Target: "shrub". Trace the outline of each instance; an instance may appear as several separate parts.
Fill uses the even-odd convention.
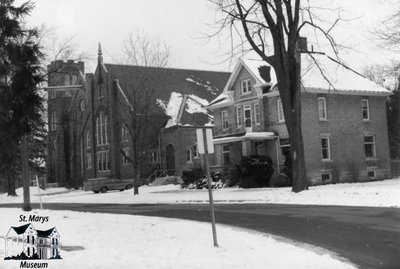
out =
[[[255,187],[264,187],[269,186],[270,179],[273,173],[272,160],[270,157],[261,155],[253,155],[249,156],[243,156],[240,163],[240,172],[241,178],[239,186],[247,186],[251,185]],[[251,182],[244,182],[249,181]]]
[[[198,180],[202,179],[204,176],[204,174],[201,168],[193,168],[195,169],[184,171],[182,173],[182,179],[184,183],[183,184],[184,186],[188,186],[189,184],[193,183]]]

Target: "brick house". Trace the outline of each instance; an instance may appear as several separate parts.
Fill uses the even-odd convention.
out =
[[[169,124],[172,116],[168,108],[168,102],[173,94],[184,96],[189,103],[195,99],[209,101],[219,95],[229,76],[227,72],[220,72],[108,64],[103,63],[101,48],[99,45],[98,64],[94,74],[84,74],[84,63],[69,61],[55,61],[48,66],[49,78],[47,91],[49,96],[48,105],[49,124],[47,172],[48,182],[55,182],[63,186],[81,186],[86,179],[99,177],[132,178],[134,173],[132,164],[134,145],[137,159],[140,164],[137,175],[142,178],[146,178],[156,170],[170,168],[176,172],[182,171],[181,162],[177,161],[172,164],[170,156],[172,143],[174,156],[181,158],[188,148],[193,147],[195,142],[185,134],[183,140],[176,135],[173,139],[182,141],[166,144],[161,142],[166,141],[163,137],[167,135],[175,128],[185,132],[198,124],[209,121],[208,116],[195,112],[189,113],[183,108],[176,128]],[[137,143],[133,143],[134,136],[141,140]]]
[[[311,183],[315,183],[386,178],[391,176],[385,101],[390,92],[368,80],[350,69],[338,64],[326,55],[318,54],[301,54],[301,78],[302,120],[307,180]],[[216,158],[214,169],[237,164],[242,156],[255,154],[270,156],[273,160],[275,173],[282,170],[286,154],[291,149],[281,102],[277,88],[277,82],[273,69],[264,62],[256,60],[245,60],[239,59],[224,89],[223,93],[211,102],[209,107],[214,113],[214,139]]]

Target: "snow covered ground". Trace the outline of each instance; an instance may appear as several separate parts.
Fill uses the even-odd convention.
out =
[[[285,240],[245,230],[235,229],[221,225],[217,226],[218,239],[220,247],[214,249],[212,241],[211,224],[152,217],[148,217],[65,211],[34,210],[28,213],[15,208],[2,208],[0,212],[0,268],[20,268],[20,261],[4,261],[4,243],[3,239],[10,227],[25,224],[18,222],[20,214],[33,214],[43,216],[49,216],[49,221],[43,224],[33,223],[36,229],[48,229],[56,226],[61,236],[61,254],[63,260],[48,261],[48,268],[174,268],[231,268],[316,268],[328,268],[337,269],[356,268],[344,260],[340,260],[331,253],[306,245],[294,244]]]
[[[215,203],[272,203],[295,204],[341,205],[348,206],[398,207],[400,207],[400,178],[388,180],[364,183],[351,183],[331,185],[315,186],[306,191],[298,193],[293,193],[290,188],[237,189],[239,188],[219,189],[213,191]],[[133,197],[133,190],[112,192],[101,194],[96,194],[79,190],[75,190],[69,191],[62,188],[49,189],[40,192],[43,194],[42,199],[44,203],[52,203],[56,202],[67,203],[79,202],[82,203],[199,203],[204,203],[208,202],[208,194],[207,190],[182,190],[179,185],[169,185],[165,186],[144,186],[140,188],[140,195]],[[22,188],[17,190],[18,197],[9,197],[5,194],[0,194],[0,203],[21,203],[23,198],[22,195]],[[37,187],[31,187],[31,202],[39,202]]]

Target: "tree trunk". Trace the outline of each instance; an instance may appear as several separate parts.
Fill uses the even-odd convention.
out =
[[[132,164],[133,170],[134,184],[133,182],[134,195],[139,195],[139,186],[138,182],[139,176],[138,166],[137,155],[137,142],[135,139],[133,142],[133,149],[132,147],[133,153],[133,160]]]
[[[8,176],[7,179],[7,188],[8,196],[17,196],[15,189],[15,178],[11,176]]]

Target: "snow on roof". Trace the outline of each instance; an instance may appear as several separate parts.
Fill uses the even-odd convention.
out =
[[[220,92],[218,88],[212,86],[210,81],[204,81],[200,78],[197,77],[193,75],[189,75],[191,76],[184,79],[187,81],[203,87],[209,92],[213,95],[217,95],[218,92]]]
[[[260,84],[264,84],[266,83],[262,77],[260,75],[258,68],[262,66],[269,66],[265,61],[253,59],[241,59],[242,62],[248,67],[248,71],[258,80]],[[271,82],[274,86],[277,82],[275,72],[273,72],[273,68],[271,67]]]
[[[302,68],[301,83],[305,91],[311,90],[338,91],[342,93],[351,92],[357,93],[358,92],[366,94],[370,93],[381,94],[391,94],[388,90],[367,79],[354,71],[337,62],[332,58],[324,54],[310,54],[302,53]],[[240,60],[255,78],[262,84],[266,83],[261,77],[258,69],[259,67],[268,65],[265,61],[242,59]],[[271,77],[271,81],[273,84],[277,84],[275,73],[272,68]]]
[[[212,117],[209,113],[205,107],[208,105],[208,101],[195,95],[185,95],[176,92],[172,92],[169,101],[165,102],[160,99],[157,99],[157,102],[160,107],[163,108],[167,116],[171,117],[170,118],[165,127],[166,128],[177,125],[190,126],[191,124],[186,123],[182,123],[182,116],[184,112],[191,114],[204,114],[206,118],[212,120]],[[194,121],[193,124],[199,124],[197,117],[193,118],[189,118]],[[183,107],[185,111],[180,111]],[[183,101],[186,104],[182,104]]]
[[[246,132],[244,135],[238,136],[225,137],[217,138],[213,139],[213,143],[216,144],[222,144],[226,143],[237,142],[245,140],[268,140],[275,139],[277,136],[272,132]]]
[[[213,100],[210,102],[209,107],[211,108],[224,107],[232,104],[231,96],[230,96],[229,92],[223,92]]]
[[[157,103],[165,110],[166,115],[170,117],[170,118],[165,127],[167,128],[177,124],[177,119],[183,96],[182,94],[176,92],[172,92],[169,100],[166,105],[161,99],[157,99]]]

